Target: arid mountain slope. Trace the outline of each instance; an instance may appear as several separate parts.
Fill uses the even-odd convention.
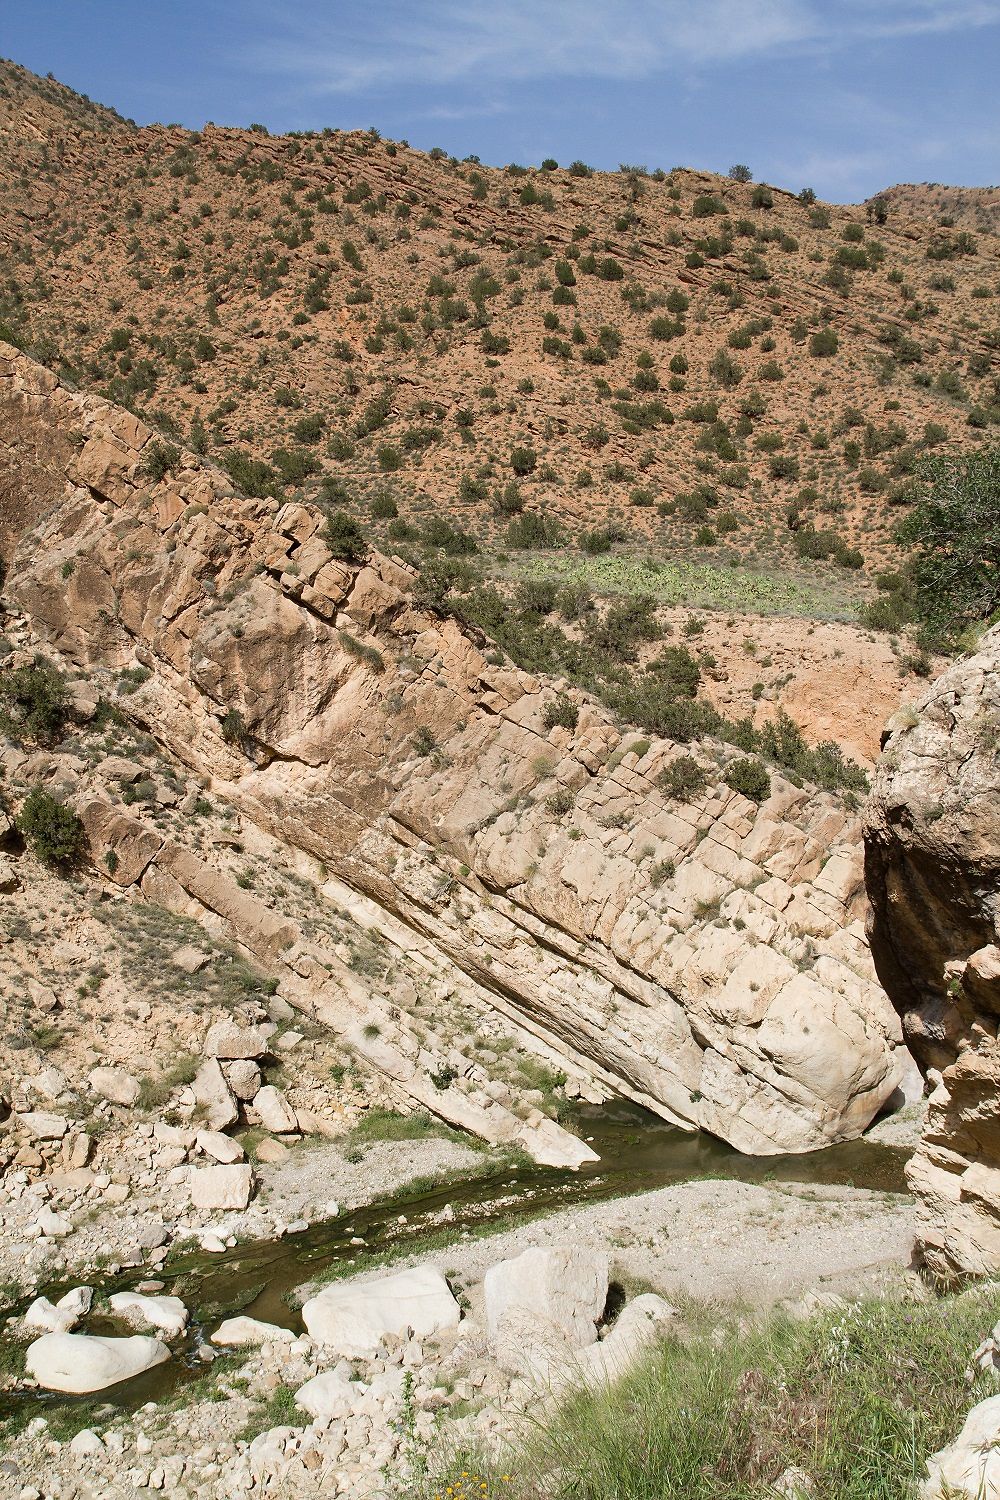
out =
[[[886,199],[894,216],[930,221],[940,228],[952,227],[995,236],[1000,230],[1000,186],[954,187],[938,183],[905,183],[886,188],[879,196]]]
[[[886,226],[868,225],[863,209],[831,207],[697,172],[589,174],[585,167],[493,170],[354,132],[271,138],[258,130],[134,128],[10,63],[0,65],[0,320],[43,361],[159,422],[180,441],[237,467],[245,486],[283,496],[304,492],[350,508],[390,545],[464,545],[439,529],[445,511],[480,542],[515,551],[556,541],[572,547],[601,525],[672,558],[735,559],[837,584],[833,612],[848,612],[875,566],[894,556],[890,535],[916,457],[941,445],[977,443],[997,406],[998,324],[993,308],[999,242],[891,215]],[[248,471],[242,451],[268,466]]]
[[[799,786],[707,739],[692,755],[666,740],[635,736],[586,696],[518,671],[503,655],[415,599],[412,572],[378,553],[349,565],[333,556],[315,509],[235,495],[222,474],[185,452],[170,475],[152,480],[140,461],[156,444],[151,431],[122,409],[67,391],[45,370],[7,347],[0,365],[2,425],[20,492],[38,483],[48,508],[28,515],[11,562],[8,593],[47,650],[114,690],[124,712],[264,835],[316,859],[395,946],[415,946],[450,964],[478,1005],[513,1019],[554,1056],[688,1128],[702,1127],[751,1152],[803,1151],[859,1132],[896,1090],[905,1070],[897,1023],[874,979],[862,929],[864,904],[857,814],[837,795]],[[88,798],[85,784],[75,790],[96,866],[116,885],[179,911],[204,910],[282,978],[284,995],[433,1105],[436,1086],[455,1115],[463,1100],[452,1076],[427,1083],[405,1000],[359,999],[312,947],[307,925],[287,921],[277,899],[257,900],[201,871],[189,853],[107,796]],[[65,442],[71,447],[64,483],[55,484],[46,454]],[[487,1131],[483,1102],[465,1109]]]

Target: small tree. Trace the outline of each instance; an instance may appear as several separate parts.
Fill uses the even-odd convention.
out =
[[[888,220],[890,209],[890,203],[888,197],[884,194],[878,194],[867,203],[866,210],[868,221],[883,226]]]
[[[753,175],[749,167],[745,164],[741,163],[737,163],[730,167],[728,174],[729,179],[738,183],[750,183],[753,179]]]
[[[750,800],[760,803],[770,796],[771,784],[770,774],[762,762],[754,757],[747,757],[733,762],[726,771],[723,780],[732,788]]]
[[[898,529],[899,540],[914,546],[913,575],[916,583],[917,609],[931,636],[946,640],[968,625],[996,618],[1000,611],[1000,447],[959,455],[935,457],[923,461],[918,474],[920,499]]]
[[[323,539],[336,560],[357,564],[364,562],[367,556],[368,546],[363,532],[357,522],[344,511],[336,509],[328,518],[323,531]]]
[[[62,674],[54,667],[40,659],[31,664],[0,674],[0,728],[17,738],[24,738],[44,744],[54,743],[59,736],[69,715],[70,703],[69,692]]]
[[[83,826],[78,816],[42,787],[35,787],[25,801],[17,818],[17,825],[38,860],[55,867],[68,868],[79,859],[83,843]]]

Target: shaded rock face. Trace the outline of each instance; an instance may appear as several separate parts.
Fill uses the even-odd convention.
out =
[[[659,773],[679,751],[670,741],[637,739],[579,693],[576,728],[547,727],[545,709],[558,687],[496,662],[488,643],[414,603],[412,572],[377,553],[361,568],[336,561],[322,540],[320,516],[300,505],[234,497],[224,477],[190,453],[158,484],[143,476],[142,456],[153,435],[132,416],[98,399],[39,385],[34,364],[0,346],[0,428],[21,435],[21,467],[43,446],[47,425],[73,440],[61,487],[39,469],[50,504],[28,514],[12,560],[10,590],[40,636],[70,663],[112,670],[141,663],[150,673],[128,704],[176,758],[210,777],[213,791],[270,835],[322,861],[334,877],[459,968],[479,998],[597,1079],[686,1129],[704,1128],[749,1153],[804,1152],[859,1134],[893,1094],[900,1076],[900,1024],[876,982],[865,940],[859,820],[837,798],[772,778],[771,796],[758,808],[723,783],[726,747],[704,749],[712,784],[695,802],[671,804],[656,787]],[[114,807],[95,803],[80,808],[98,865],[115,849],[114,881],[167,905],[198,901],[262,963],[289,963],[302,982],[288,997],[323,1023],[344,1024],[331,983],[302,956],[303,934]],[[353,1025],[344,1039],[416,1096],[412,1063]],[[227,711],[239,714],[247,734],[236,744],[221,731]],[[441,1109],[451,1093],[426,1085],[429,1107]]]
[[[1000,1048],[997,1043],[1000,994],[1000,628],[985,635],[976,654],[952,666],[928,690],[908,724],[892,733],[884,752],[866,819],[866,879],[871,902],[870,941],[878,974],[900,1016],[907,1041],[932,1084],[922,1143],[907,1172],[918,1203],[918,1248],[929,1267],[944,1275],[993,1272],[1000,1266]]]

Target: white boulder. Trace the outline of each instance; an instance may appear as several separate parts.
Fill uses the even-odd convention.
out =
[[[960,1433],[953,1443],[930,1458],[927,1463],[929,1477],[920,1490],[921,1500],[979,1500],[1000,1495],[1000,1394],[984,1400],[970,1410]]]
[[[665,1331],[676,1316],[676,1310],[657,1294],[647,1293],[636,1297],[624,1307],[606,1337],[578,1352],[569,1369],[574,1365],[582,1383],[591,1388],[606,1384],[627,1374],[657,1337]]]
[[[272,1343],[293,1342],[297,1336],[292,1330],[247,1316],[239,1316],[225,1320],[211,1336],[211,1343],[225,1347],[237,1347],[256,1346]]]
[[[69,1333],[50,1333],[29,1345],[25,1361],[27,1373],[43,1388],[69,1394],[84,1394],[104,1389],[140,1374],[170,1358],[170,1350],[158,1339],[140,1336],[126,1338],[100,1337]]]
[[[42,1235],[47,1238],[63,1238],[72,1233],[74,1226],[68,1218],[58,1213],[46,1204],[38,1212],[37,1223]]]
[[[135,1077],[122,1068],[108,1066],[94,1068],[88,1076],[88,1082],[92,1090],[108,1102],[124,1107],[132,1107],[137,1103],[140,1095],[140,1084]]]
[[[248,1206],[253,1190],[253,1172],[250,1164],[235,1164],[189,1169],[189,1185],[192,1204],[195,1208],[211,1210],[242,1210]]]
[[[199,1068],[191,1085],[196,1102],[202,1111],[208,1128],[214,1131],[223,1131],[226,1127],[235,1123],[238,1118],[237,1104],[219,1063],[215,1056],[205,1060]]]
[[[402,1335],[409,1327],[418,1338],[426,1338],[444,1329],[456,1327],[460,1320],[460,1308],[441,1273],[432,1267],[417,1267],[377,1281],[331,1285],[303,1305],[302,1317],[309,1334],[316,1340],[346,1357],[373,1357],[384,1334]]]
[[[581,1247],[556,1247],[548,1249],[532,1248],[489,1269],[484,1280],[484,1305],[490,1346],[499,1363],[512,1370],[524,1370],[595,1343],[598,1323],[607,1302],[609,1279],[608,1255]]]
[[[39,1297],[30,1306],[24,1316],[24,1325],[26,1329],[56,1333],[69,1332],[90,1309],[93,1293],[91,1287],[78,1287],[67,1293],[54,1304],[45,1297]]]
[[[79,1457],[94,1457],[105,1454],[105,1446],[99,1435],[91,1429],[84,1428],[73,1437],[69,1444],[70,1452]]]
[[[265,1085],[259,1089],[254,1098],[252,1107],[256,1112],[263,1127],[272,1133],[283,1134],[298,1132],[298,1123],[295,1113],[283,1092],[273,1085]]]
[[[245,1159],[245,1153],[241,1145],[230,1137],[221,1132],[209,1130],[198,1130],[196,1137],[196,1144],[204,1154],[223,1164],[231,1164]]]
[[[262,1076],[259,1066],[252,1059],[239,1059],[229,1062],[224,1070],[230,1086],[237,1099],[247,1102],[253,1100],[262,1085]]]
[[[319,1373],[296,1391],[294,1401],[316,1421],[329,1422],[347,1418],[351,1416],[356,1405],[364,1394],[364,1388],[354,1384],[336,1369]]]
[[[123,1292],[110,1295],[109,1304],[113,1312],[135,1326],[157,1328],[168,1338],[179,1336],[186,1328],[189,1316],[188,1310],[180,1298],[169,1296],[154,1296],[131,1292]]]
[[[269,1049],[269,1031],[261,1027],[242,1027],[228,1020],[222,1020],[214,1024],[208,1031],[204,1046],[205,1056],[226,1060],[238,1060],[255,1059],[266,1055]]]
[[[26,1111],[17,1116],[19,1123],[24,1126],[36,1140],[61,1140],[68,1128],[68,1121],[62,1116],[53,1112],[41,1111]]]

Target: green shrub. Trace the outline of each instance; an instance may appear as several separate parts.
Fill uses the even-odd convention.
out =
[[[175,446],[154,440],[145,449],[140,467],[141,472],[156,482],[162,481],[180,460],[180,450]]]
[[[23,738],[43,744],[53,744],[64,729],[70,711],[70,696],[64,677],[54,666],[39,659],[34,663],[0,674],[0,727],[14,738]]]
[[[579,720],[579,711],[577,706],[566,693],[560,692],[551,700],[546,703],[543,713],[543,723],[548,730],[558,726],[572,730],[576,728]]]
[[[828,327],[817,331],[812,334],[809,341],[809,353],[815,357],[829,357],[836,354],[839,346],[839,338],[835,329]]]
[[[934,457],[923,461],[918,472],[918,501],[898,528],[898,539],[914,548],[913,567],[916,609],[932,636],[947,641],[968,625],[994,619],[1000,609],[1000,509],[996,500],[1000,492],[1000,447],[959,455]]]
[[[771,782],[770,774],[761,761],[755,758],[744,758],[734,761],[727,769],[723,778],[727,785],[752,801],[761,802],[770,796]]]
[[[76,863],[82,853],[84,838],[83,826],[78,816],[44,788],[36,786],[28,795],[17,818],[17,826],[34,854],[42,862],[56,867],[67,868]]]
[[[689,801],[700,795],[708,786],[709,780],[707,773],[695,758],[688,754],[680,754],[661,771],[656,780],[657,787],[669,801]]]
[[[368,546],[363,532],[357,522],[344,511],[336,509],[328,517],[322,532],[322,539],[330,550],[333,557],[341,561],[357,564],[362,563],[367,556]]]
[[[223,465],[234,487],[248,497],[254,498],[275,497],[283,483],[275,470],[265,462],[254,459],[243,450],[233,449],[223,457]]]

